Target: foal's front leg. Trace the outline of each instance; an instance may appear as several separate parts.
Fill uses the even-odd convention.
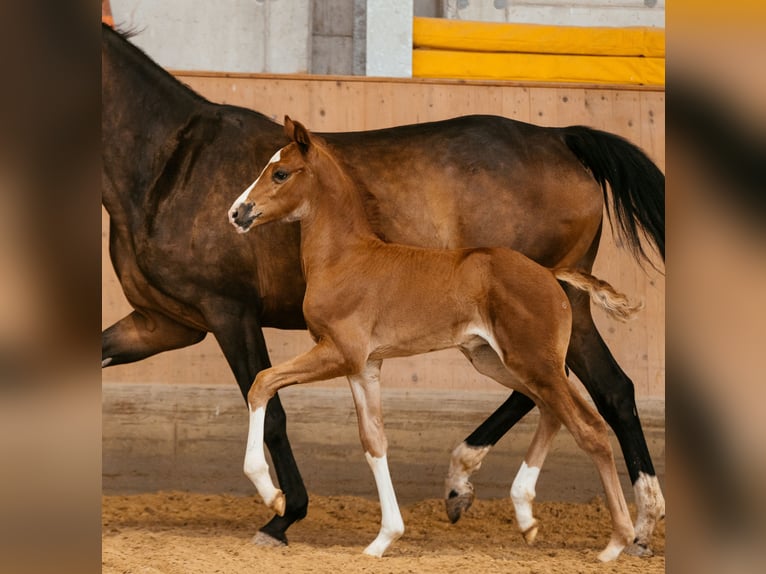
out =
[[[250,422],[244,466],[244,471],[253,483],[266,504],[282,517],[285,510],[285,497],[281,490],[275,487],[271,479],[264,451],[264,429],[266,405],[268,401],[280,388],[290,385],[328,379],[347,374],[345,358],[332,343],[322,340],[308,352],[280,365],[259,372],[248,394],[248,404],[250,412]]]
[[[361,441],[366,457],[374,476],[379,496],[381,508],[381,526],[378,536],[365,550],[365,554],[380,557],[394,541],[404,533],[404,526],[391,479],[387,461],[387,440],[383,426],[380,392],[380,371],[381,361],[368,361],[361,374],[348,377],[356,408]]]

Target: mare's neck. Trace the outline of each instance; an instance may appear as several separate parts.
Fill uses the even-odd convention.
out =
[[[357,189],[358,185],[333,156],[323,151],[319,159],[319,169],[313,169],[313,175],[316,179],[314,192],[307,212],[301,221],[301,251],[304,267],[307,274],[312,270],[333,264],[350,255],[359,247],[365,248],[380,241],[374,233],[366,215],[360,194]]]

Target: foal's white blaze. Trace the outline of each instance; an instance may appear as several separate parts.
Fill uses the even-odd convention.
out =
[[[245,233],[246,231],[237,226],[234,220],[234,213],[239,209],[241,205],[245,203],[250,193],[256,185],[268,167],[270,165],[280,161],[282,148],[275,153],[256,179],[234,202],[230,208],[228,213],[230,222],[235,226],[240,233]]]
[[[112,363],[113,359],[112,357],[108,357],[108,358],[102,360],[102,365],[101,363],[102,368],[107,366]]]
[[[533,516],[532,507],[531,503],[534,499],[536,493],[535,488],[540,472],[540,467],[529,467],[524,460],[513,482],[510,493],[514,505],[517,521],[521,531],[525,532],[535,525],[536,521]]]
[[[401,516],[391,479],[386,456],[376,457],[364,452],[374,476],[379,496],[381,508],[381,528],[377,537],[363,552],[372,556],[381,557],[388,547],[403,534],[404,530],[403,520]]]
[[[250,412],[250,422],[244,466],[244,472],[253,483],[266,504],[274,509],[280,515],[284,514],[284,497],[281,490],[275,487],[270,477],[268,464],[266,460],[263,446],[264,440],[265,406],[261,406]]]
[[[244,233],[244,230],[239,227],[235,222],[234,215],[241,206],[247,199],[250,193],[256,184],[258,180],[256,180],[237,198],[230,208],[228,213],[229,217],[229,221],[235,226],[240,233]]]

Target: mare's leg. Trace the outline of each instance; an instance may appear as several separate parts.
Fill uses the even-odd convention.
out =
[[[540,418],[537,429],[520,469],[513,482],[511,489],[511,496],[514,506],[517,522],[526,542],[531,545],[536,537],[538,530],[538,521],[533,517],[532,504],[536,494],[536,484],[539,474],[552,442],[559,430],[561,425],[560,420],[545,406],[539,408]]]
[[[394,491],[387,462],[387,439],[384,432],[380,393],[380,371],[381,361],[369,361],[360,374],[348,377],[356,408],[360,437],[366,458],[374,476],[381,506],[381,526],[378,536],[365,550],[365,554],[380,557],[392,543],[404,533],[404,525]]]
[[[471,475],[479,469],[484,458],[489,451],[503,435],[535,406],[534,402],[524,394],[514,391],[506,401],[460,444],[452,452],[448,474],[445,484],[445,503],[447,515],[454,524],[472,504],[474,497],[474,488],[469,479]]]
[[[250,411],[250,422],[244,468],[245,473],[251,480],[266,504],[281,516],[285,510],[285,498],[283,492],[273,486],[263,449],[264,435],[264,424],[266,420],[266,406],[279,389],[285,386],[327,379],[348,374],[349,366],[345,358],[334,345],[326,340],[322,340],[308,352],[282,364],[259,372],[248,394],[248,403]]]
[[[205,337],[206,332],[191,328],[181,324],[161,314],[145,311],[134,311],[102,332],[102,367],[138,361],[155,354],[165,351],[189,346],[199,342]]]
[[[269,401],[265,412],[264,438],[272,458],[279,483],[286,494],[286,507],[283,516],[276,515],[260,529],[253,539],[256,544],[265,545],[287,545],[286,530],[295,522],[306,516],[308,507],[308,495],[293,454],[286,432],[286,415],[277,393]],[[271,366],[264,337],[257,318],[246,311],[239,310],[235,312],[221,313],[210,313],[215,317],[229,317],[228,321],[218,321],[213,327],[216,338],[235,376],[245,402],[253,381],[259,372]]]
[[[665,503],[646,442],[636,406],[633,383],[617,363],[593,323],[588,295],[565,287],[573,307],[573,325],[567,358],[567,362],[589,392],[598,410],[614,431],[621,447],[633,488],[638,511],[635,526],[636,542],[626,549],[627,553],[639,555],[651,555],[650,545],[652,534],[658,520],[665,516]]]

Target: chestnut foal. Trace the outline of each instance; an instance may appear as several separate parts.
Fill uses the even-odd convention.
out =
[[[284,495],[271,482],[263,447],[266,402],[283,386],[348,376],[357,412],[361,441],[376,482],[381,505],[381,530],[364,552],[379,557],[405,530],[388,469],[380,400],[380,367],[384,358],[414,355],[457,346],[480,372],[532,398],[540,410],[539,426],[511,490],[519,526],[528,542],[533,542],[538,529],[531,508],[535,483],[552,440],[563,423],[595,463],[604,486],[613,526],[611,539],[598,558],[603,561],[615,559],[635,535],[617,474],[604,420],[569,383],[565,373],[565,358],[571,330],[571,308],[559,280],[590,293],[593,300],[618,317],[625,318],[637,310],[608,284],[580,271],[544,268],[516,251],[505,248],[441,250],[386,244],[373,233],[364,212],[356,182],[324,140],[286,117],[285,130],[292,142],[277,152],[255,181],[231,206],[228,218],[240,233],[274,220],[301,221],[301,256],[307,286],[303,307],[306,323],[316,344],[309,352],[258,374],[248,396],[251,415],[244,469],[267,504],[280,514],[284,511]]]

